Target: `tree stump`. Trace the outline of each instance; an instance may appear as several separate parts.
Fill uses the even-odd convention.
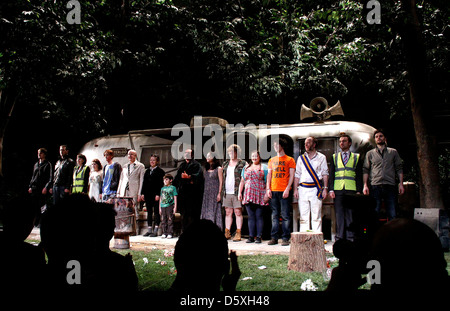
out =
[[[317,271],[322,272],[327,270],[327,266],[323,236],[322,232],[292,232],[291,236],[290,253],[288,265],[288,269],[303,272],[310,272]]]

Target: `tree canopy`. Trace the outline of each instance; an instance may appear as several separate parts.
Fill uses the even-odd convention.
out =
[[[381,2],[381,24],[367,24],[367,1],[343,0],[321,0],[317,1],[275,0],[224,1],[202,0],[146,0],[78,1],[81,7],[80,24],[69,24],[66,19],[70,11],[66,1],[14,0],[2,2],[0,9],[0,48],[1,132],[8,146],[8,135],[17,137],[17,131],[35,141],[32,151],[51,138],[52,142],[72,140],[75,147],[99,135],[122,133],[135,129],[169,127],[179,122],[187,123],[193,115],[214,115],[228,120],[232,123],[298,123],[300,106],[317,96],[324,96],[333,104],[340,99],[347,119],[360,121],[392,130],[404,127],[404,132],[392,135],[392,142],[408,142],[400,152],[414,152],[414,135],[409,102],[407,62],[400,33],[405,23],[405,13],[401,1]],[[441,133],[444,122],[431,122],[444,111],[448,111],[449,57],[449,9],[445,0],[433,1],[418,1],[417,5],[426,54],[427,76],[430,82],[429,117],[433,133]],[[11,148],[19,143],[10,141]],[[445,141],[449,136],[438,138]]]

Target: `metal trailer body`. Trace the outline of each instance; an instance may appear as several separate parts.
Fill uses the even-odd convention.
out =
[[[363,157],[366,152],[374,147],[373,133],[376,129],[364,123],[345,121],[324,121],[324,122],[248,127],[238,129],[234,127],[222,126],[224,137],[220,140],[224,143],[223,150],[232,143],[238,143],[245,152],[243,158],[249,159],[249,155],[254,148],[246,148],[250,146],[254,147],[256,142],[258,149],[262,143],[268,148],[267,152],[272,156],[276,154],[266,141],[269,137],[282,136],[288,139],[290,146],[290,150],[286,152],[296,160],[304,148],[303,141],[310,136],[315,136],[319,141],[318,150],[326,155],[329,162],[332,154],[339,151],[339,146],[338,142],[340,133],[345,133],[351,136],[353,141],[350,151],[360,153]],[[174,157],[172,153],[173,145],[181,136],[172,136],[172,128],[164,128],[135,131],[131,131],[126,134],[106,136],[94,139],[86,143],[79,152],[87,157],[87,163],[91,163],[94,158],[98,158],[103,166],[106,162],[103,155],[104,151],[108,149],[114,150],[115,154],[114,160],[123,165],[127,163],[127,151],[133,149],[137,151],[139,161],[148,167],[148,157],[153,153],[159,154],[161,158],[160,165],[164,170],[176,170],[178,163],[182,158],[183,150],[179,149]],[[212,137],[204,131],[209,125],[202,125],[201,127],[189,126],[190,131],[202,131],[202,140],[197,142],[192,139],[190,144],[186,145],[196,150],[195,155],[196,159],[204,160],[202,153],[202,145]],[[246,146],[242,146],[243,139],[237,138],[240,134],[246,136],[245,142]]]

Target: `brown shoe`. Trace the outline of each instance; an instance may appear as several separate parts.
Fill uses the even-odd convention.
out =
[[[234,242],[241,241],[241,229],[237,229],[235,235],[233,239]]]
[[[227,240],[231,238],[231,234],[229,229],[225,228],[225,237]]]
[[[278,240],[274,238],[272,238],[268,243],[268,245],[274,245],[278,244]]]

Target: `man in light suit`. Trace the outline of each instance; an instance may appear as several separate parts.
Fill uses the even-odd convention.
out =
[[[140,162],[136,160],[137,156],[137,152],[134,150],[129,150],[128,155],[129,163],[123,166],[123,169],[121,174],[119,183],[118,188],[118,192],[120,197],[132,197],[135,205],[142,200],[140,196],[141,193],[145,170],[145,166]]]

